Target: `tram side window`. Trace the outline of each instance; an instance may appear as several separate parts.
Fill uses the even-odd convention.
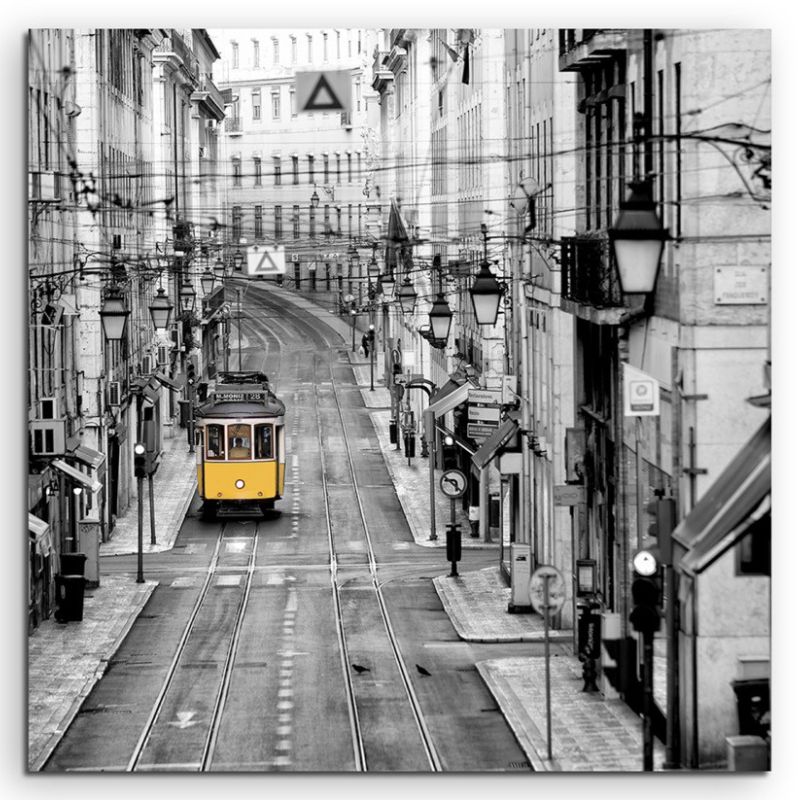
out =
[[[272,425],[268,424],[264,424],[255,426],[256,459],[268,459],[273,458],[272,431]]]
[[[229,460],[247,460],[251,459],[251,426],[246,424],[228,425],[228,456]]]
[[[224,426],[220,425],[208,425],[206,429],[207,433],[207,442],[206,459],[218,459],[220,460],[225,458],[224,447]]]

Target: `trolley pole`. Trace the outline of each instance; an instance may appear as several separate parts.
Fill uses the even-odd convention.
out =
[[[138,528],[137,557],[137,574],[136,583],[144,583],[143,568],[143,477],[137,477],[137,506],[138,518],[137,522]]]
[[[156,545],[156,538],[155,517],[154,502],[153,479],[153,475],[151,472],[148,476],[148,485],[149,503],[150,517],[151,545]]]

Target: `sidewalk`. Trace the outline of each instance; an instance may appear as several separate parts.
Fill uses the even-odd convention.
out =
[[[481,662],[476,666],[535,769],[539,771],[641,771],[641,720],[622,701],[606,701],[597,693],[582,693],[581,663],[571,653],[572,631],[551,631],[552,761],[546,760],[545,665],[542,657],[505,658]],[[59,625],[52,618],[44,621],[28,638],[28,765],[30,772],[41,769],[157,585],[151,580],[139,585],[131,578],[104,575],[101,568],[100,586],[85,592],[83,621]],[[501,579],[497,566],[450,578],[446,573],[434,579],[434,586],[459,636],[468,641],[484,642],[543,641],[543,619],[536,614],[508,614],[509,589]],[[389,391],[377,380],[374,391],[369,390],[369,363],[356,360],[354,372],[410,528],[418,546],[444,547],[444,524],[450,520],[449,502],[435,487],[438,540],[430,541],[429,478],[427,459],[416,457],[409,462],[388,440]],[[175,436],[165,442],[163,459],[153,481],[158,512],[155,545],[150,545],[149,500],[145,493],[144,552],[170,550],[195,491],[196,477],[193,454],[189,454],[185,431],[175,427]],[[110,541],[100,546],[101,557],[136,553],[138,533],[136,498],[117,521]],[[285,299],[319,317],[350,342],[350,325],[316,305],[282,290]],[[664,658],[656,658],[656,701],[664,705]],[[498,548],[470,538],[468,522],[461,515],[463,547]],[[654,764],[658,770],[664,759],[661,745],[656,741]]]

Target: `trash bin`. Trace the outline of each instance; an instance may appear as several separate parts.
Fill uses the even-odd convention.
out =
[[[85,578],[81,575],[56,575],[56,606],[55,617],[58,622],[82,621],[83,617],[84,591]]]
[[[60,559],[61,567],[60,574],[65,575],[85,577],[85,564],[87,557],[84,553],[62,553]]]

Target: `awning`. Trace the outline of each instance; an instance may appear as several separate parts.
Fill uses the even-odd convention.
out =
[[[104,464],[106,455],[85,445],[77,445],[68,455],[75,458],[91,468],[96,470]]]
[[[103,488],[102,484],[89,476],[83,473],[59,459],[56,459],[51,462],[51,466],[61,472],[72,481],[81,485],[93,493],[99,492]]]
[[[487,466],[492,459],[497,455],[499,455],[509,442],[515,437],[519,430],[519,426],[516,420],[507,417],[499,426],[496,431],[489,436],[481,445],[472,457],[472,461],[475,466],[481,469]]]
[[[163,385],[175,391],[180,391],[182,388],[182,383],[179,381],[169,377],[164,373],[159,371],[155,373],[155,378]]]
[[[431,398],[430,403],[423,413],[423,423],[426,439],[429,443],[433,439],[435,419],[454,409],[459,405],[467,401],[469,391],[476,387],[468,380],[461,384],[451,379]]]
[[[28,515],[28,530],[34,541],[37,549],[42,556],[46,557],[52,551],[52,544],[49,524],[29,512]]]
[[[698,573],[703,571],[739,541],[747,532],[748,528],[768,510],[764,504],[771,491],[771,419],[768,419],[755,435],[737,454],[688,515],[673,532],[673,538],[688,550],[677,566],[689,573]]]

